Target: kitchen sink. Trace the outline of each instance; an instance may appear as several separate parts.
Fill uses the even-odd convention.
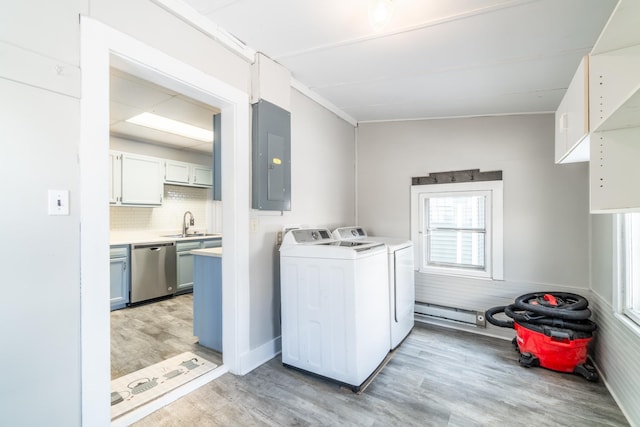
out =
[[[205,233],[190,233],[186,235],[182,234],[178,234],[164,235],[161,237],[176,238],[180,238],[201,237],[219,237],[220,235],[221,234]]]

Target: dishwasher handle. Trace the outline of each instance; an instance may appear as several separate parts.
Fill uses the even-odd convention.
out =
[[[132,245],[132,249],[134,250],[139,249],[149,249],[153,251],[158,251],[162,249],[164,247],[168,247],[175,246],[175,242],[166,242],[168,243],[150,244],[142,244]]]

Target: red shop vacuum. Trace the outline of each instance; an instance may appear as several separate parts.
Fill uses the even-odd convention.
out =
[[[534,367],[538,366],[556,371],[578,374],[590,381],[598,381],[598,375],[594,367],[587,362],[588,346],[597,327],[589,318],[591,314],[588,308],[588,300],[577,294],[554,292],[540,292],[527,294],[516,298],[514,304],[490,308],[485,314],[487,321],[496,326],[513,328],[517,332],[513,342],[515,348],[520,354],[519,363],[525,367]],[[502,320],[494,317],[497,313],[504,313],[509,319]]]

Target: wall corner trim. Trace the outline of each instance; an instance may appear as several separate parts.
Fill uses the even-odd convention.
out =
[[[354,118],[349,115],[336,106],[313,91],[301,82],[296,79],[292,77],[291,80],[291,87],[297,90],[315,102],[322,106],[350,124],[355,127],[359,126],[358,125],[358,121]]]
[[[196,29],[213,38],[234,53],[251,63],[255,60],[256,51],[252,49],[226,31],[215,24],[203,15],[183,1],[179,0],[150,0],[154,3]]]

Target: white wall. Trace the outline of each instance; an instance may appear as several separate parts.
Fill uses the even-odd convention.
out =
[[[205,165],[212,168],[213,162],[213,156],[210,154],[176,149],[169,147],[137,141],[124,138],[111,136],[110,139],[110,149],[112,150],[144,155],[179,161]]]
[[[554,165],[554,120],[552,115],[529,115],[361,124],[358,128],[358,223],[375,234],[410,238],[410,191],[411,177],[426,176],[432,172],[472,169],[485,171],[502,170],[504,187],[504,281],[486,281],[474,279],[457,279],[435,275],[417,274],[418,299],[436,304],[478,311],[512,302],[514,297],[527,292],[549,289],[587,291],[589,275],[588,256],[588,169],[586,164]]]
[[[280,328],[278,254],[275,247],[277,234],[284,226],[294,224],[333,227],[352,223],[355,219],[355,171],[354,127],[350,125],[297,91],[291,90],[291,101],[292,209],[286,213],[252,210],[252,219],[259,229],[251,234],[251,338],[252,348],[267,344],[280,336]]]
[[[78,186],[79,168],[77,157],[79,103],[77,99],[0,78],[0,116],[2,120],[0,127],[4,161],[0,170],[3,187],[2,234],[6,244],[2,252],[3,284],[2,308],[0,312],[0,336],[2,340],[0,363],[5,369],[0,387],[0,411],[3,425],[44,425],[55,419],[58,425],[78,425],[80,418],[80,374],[79,231]],[[70,216],[47,216],[48,189],[68,190],[70,194]]]
[[[3,165],[0,170],[5,208],[0,215],[6,244],[2,259],[4,288],[0,313],[0,335],[2,339],[0,362],[5,369],[0,386],[0,411],[3,425],[80,425],[80,337],[79,235],[80,231],[78,142],[79,138],[79,37],[78,15],[84,8],[84,2],[71,0],[56,2],[34,0],[29,2],[11,2],[3,4],[0,28],[0,48],[2,52],[0,71],[0,138],[3,150]],[[47,216],[47,189],[68,190],[70,195],[70,216]]]
[[[640,407],[637,400],[640,395],[640,365],[637,360],[640,349],[640,335],[621,320],[620,316],[615,315],[614,295],[617,291],[615,280],[616,271],[614,258],[615,238],[615,224],[614,215],[608,214],[591,215],[591,279],[592,295],[590,306],[593,312],[593,319],[598,325],[598,331],[595,336],[593,350],[595,362],[606,380],[607,386],[632,425],[640,426]]]
[[[7,369],[0,387],[0,411],[4,423],[16,425],[81,425],[82,419],[91,420],[91,414],[81,414],[80,234],[79,189],[81,185],[78,149],[80,129],[79,105],[81,73],[79,66],[79,14],[85,14],[201,70],[245,92],[250,93],[250,64],[148,0],[66,0],[58,2],[36,0],[28,2],[10,2],[3,9],[0,28],[0,46],[3,50],[3,65],[0,69],[1,112],[3,117],[0,138],[7,143],[3,145],[5,165],[2,170],[6,205],[13,207],[2,212],[5,236],[12,246],[4,252],[6,289],[0,319],[3,347],[1,362]],[[282,216],[260,216],[258,232],[251,235],[251,349],[274,344],[278,335],[278,297],[276,283],[272,277],[274,233],[282,224],[301,221],[333,225],[348,223],[354,219],[353,128],[295,92],[292,96],[293,178],[293,211]],[[48,188],[70,190],[71,215],[63,217],[49,217],[46,210]],[[312,188],[315,198],[308,198],[305,188]],[[346,172],[331,175],[335,168]]]
[[[161,51],[181,61],[189,64],[249,94],[250,90],[251,72],[249,64],[244,60],[201,32],[193,28],[163,9],[157,6],[150,0],[87,0],[90,4],[90,16]]]

